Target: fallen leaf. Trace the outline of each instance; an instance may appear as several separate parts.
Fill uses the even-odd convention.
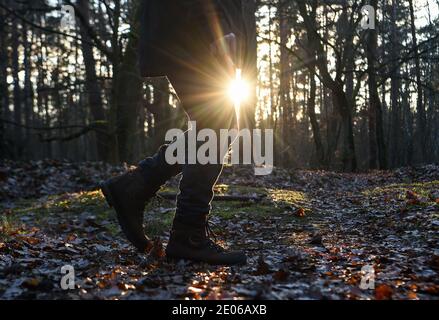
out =
[[[203,289],[191,286],[189,288],[188,286],[188,291],[191,293],[199,294],[199,293],[203,292]]]
[[[410,200],[418,200],[419,202],[419,197],[415,192],[408,190],[406,193],[406,198]]]
[[[408,296],[407,294],[408,299],[414,300],[418,299],[417,294],[414,292],[412,291],[408,293]]]
[[[296,216],[301,217],[305,217],[305,212],[304,208],[300,207],[302,208],[297,209],[295,213]]]
[[[118,283],[118,287],[121,291],[125,291],[137,289],[136,288],[134,285],[120,282]]]
[[[36,278],[29,278],[31,279],[27,279],[22,283],[22,287],[26,288],[30,290],[49,291],[53,288],[53,282],[50,281],[46,279]]]
[[[41,280],[37,278],[30,278],[32,279],[27,279],[23,282],[23,286],[28,288],[32,287],[36,287],[40,284]]]
[[[381,285],[379,285],[375,290],[375,299],[380,300],[389,300],[392,298],[393,292],[392,288],[390,286],[383,284]]]
[[[429,294],[438,296],[439,294],[439,285],[434,284],[432,285],[428,285],[421,288],[418,290],[424,292]]]
[[[263,256],[260,256],[257,262],[257,268],[254,274],[257,275],[265,275],[271,272],[269,266],[264,260]]]
[[[277,281],[283,282],[287,280],[289,276],[289,273],[286,271],[282,269],[279,270],[273,274],[273,279]]]
[[[202,294],[204,290],[203,289],[191,286],[189,287],[188,288],[188,292],[191,294],[192,298],[197,300],[201,299],[201,294]]]
[[[97,284],[98,288],[103,289],[107,288],[110,284],[109,282],[105,280],[100,280],[102,281],[98,281]]]
[[[151,256],[156,259],[163,259],[166,255],[161,239],[158,236],[154,241],[154,243],[150,253]]]
[[[40,239],[34,237],[18,236],[20,237],[16,237],[23,241],[31,245],[35,245],[40,243],[41,242]]]

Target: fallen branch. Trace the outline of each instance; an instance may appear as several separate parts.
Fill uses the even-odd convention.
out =
[[[109,136],[112,135],[101,127],[105,126],[108,122],[100,120],[93,122],[88,125],[70,125],[50,127],[41,127],[29,126],[18,123],[4,119],[0,118],[0,122],[6,123],[14,126],[31,130],[39,131],[37,134],[41,142],[48,142],[59,141],[64,142],[76,139],[83,135],[87,134],[88,132],[93,131],[104,134]],[[57,136],[45,137],[40,131],[66,130],[70,129],[80,129],[80,130],[72,134],[64,136]]]
[[[0,122],[1,122],[18,127],[31,130],[40,131],[50,131],[57,130],[78,129],[84,129],[101,125],[106,125],[108,121],[101,120],[95,121],[91,123],[88,125],[62,125],[58,126],[40,127],[26,125],[22,124],[2,118],[0,118]]]
[[[252,202],[258,202],[262,201],[265,197],[265,195],[256,196],[252,196],[230,195],[215,195],[213,199],[213,201],[231,201]],[[156,195],[160,198],[167,200],[176,200],[177,194],[175,193],[159,193]]]

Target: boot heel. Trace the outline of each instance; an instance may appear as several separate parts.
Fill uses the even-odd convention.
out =
[[[108,185],[105,183],[101,185],[101,192],[102,192],[107,203],[110,208],[112,208],[114,206],[114,202],[112,197],[111,192]]]

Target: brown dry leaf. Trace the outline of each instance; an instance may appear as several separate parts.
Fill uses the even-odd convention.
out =
[[[257,263],[257,268],[254,274],[257,275],[265,275],[271,272],[269,267],[268,265],[264,260],[263,256],[260,256]]]
[[[129,290],[130,288],[130,286],[128,284],[119,282],[118,285],[117,285],[120,290],[125,291]]]
[[[156,259],[163,259],[166,255],[163,245],[160,238],[158,236],[154,241],[154,243],[150,253],[151,256]]]
[[[305,212],[304,208],[300,208],[296,210],[295,215],[297,215],[299,217],[305,217]]]
[[[191,293],[198,294],[203,292],[203,289],[192,286],[190,286],[189,288],[188,286],[188,291]]]
[[[41,279],[35,278],[30,278],[32,279],[28,279],[23,282],[23,286],[27,288],[31,288],[38,287],[41,282]]]
[[[31,245],[35,245],[40,243],[41,241],[40,239],[33,237],[19,236],[18,238],[23,241]]]
[[[289,272],[286,271],[282,269],[279,270],[273,274],[273,278],[274,280],[282,282],[287,280],[289,276]]]
[[[77,235],[75,234],[69,234],[66,239],[66,242],[71,242],[77,239]]]
[[[194,299],[198,300],[201,299],[201,294],[203,293],[203,289],[198,288],[196,287],[190,286],[189,288],[188,286],[188,291]]]
[[[393,290],[390,286],[383,284],[381,285],[379,285],[375,290],[375,299],[380,300],[389,300],[391,299],[393,294]]]
[[[421,289],[419,290],[421,291],[430,294],[435,295],[439,295],[439,285],[429,285],[431,286],[426,286]]]
[[[359,276],[356,276],[354,275],[348,279],[347,282],[349,285],[356,286],[360,281],[360,280]]]
[[[419,290],[418,289],[418,286],[416,284],[412,284],[409,286],[410,290],[415,291]]]
[[[416,292],[410,291],[412,292],[409,292],[407,296],[409,298],[407,299],[414,300],[418,299]]]
[[[419,201],[419,197],[415,192],[408,190],[406,193],[406,199],[411,200],[415,200]]]
[[[103,281],[98,281],[97,284],[98,288],[103,289],[104,289],[109,286],[109,282],[105,280],[101,280]]]

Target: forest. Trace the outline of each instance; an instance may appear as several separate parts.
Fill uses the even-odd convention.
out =
[[[242,109],[241,127],[275,129],[275,163],[280,167],[326,169],[350,172],[361,170],[394,168],[438,162],[439,157],[438,134],[438,36],[437,3],[433,1],[373,1],[369,4],[376,9],[377,29],[362,30],[361,23],[364,1],[311,1],[306,5],[300,1],[246,1],[246,24],[253,35],[249,39],[253,60],[246,73],[252,88],[251,97]],[[155,150],[162,143],[166,129],[183,126],[186,118],[178,106],[178,99],[165,79],[143,79],[136,74],[138,26],[136,15],[139,1],[76,1],[3,1],[1,5],[0,35],[1,79],[0,147],[2,158],[34,160],[47,158],[68,159],[73,161],[136,162]],[[73,5],[77,22],[74,29],[62,29],[60,22],[63,4]]]
[[[147,206],[147,232],[156,239],[150,256],[138,256],[121,235],[111,209],[107,208],[98,187],[101,182],[123,172],[160,148],[169,129],[186,127],[187,119],[176,92],[166,77],[142,78],[138,66],[140,0],[0,0],[0,299],[111,299],[115,298],[152,299],[439,299],[439,0],[244,0],[242,5],[248,53],[243,75],[250,93],[239,109],[240,128],[274,130],[274,173],[255,180],[250,165],[227,166],[215,189],[212,219],[223,226],[215,231],[232,245],[251,252],[250,264],[235,271],[227,267],[212,268],[186,263],[174,265],[164,260],[164,245],[174,212],[173,201],[178,191],[178,177],[171,180]],[[73,291],[59,289],[60,267],[66,261],[75,266],[78,282]],[[374,265],[377,284],[372,291],[360,289],[364,266]],[[65,7],[73,8],[73,18],[66,17]]]

